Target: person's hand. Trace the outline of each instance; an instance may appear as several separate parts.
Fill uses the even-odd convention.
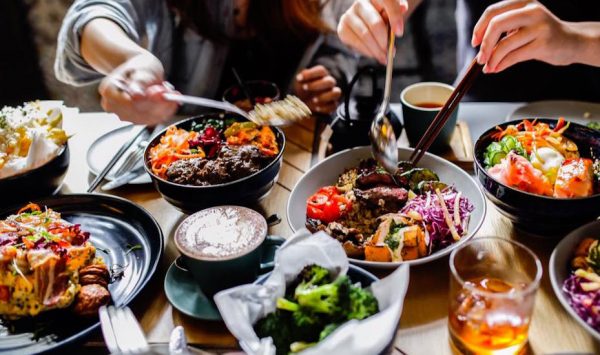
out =
[[[577,40],[570,29],[568,23],[560,20],[541,4],[535,1],[527,0],[507,0],[492,5],[487,8],[475,26],[472,41],[474,47],[481,45],[477,59],[479,64],[484,64],[483,72],[488,73],[497,73],[517,63],[534,59],[556,65],[567,65],[573,63],[573,46]],[[501,39],[503,34],[507,35]]]
[[[337,108],[342,92],[338,86],[335,78],[331,76],[326,68],[322,65],[319,65],[303,70],[295,76],[294,91],[299,98],[307,104],[311,111],[318,113],[329,114],[333,113]]]
[[[338,35],[341,41],[363,54],[376,59],[385,65],[388,42],[388,32],[387,27],[388,21],[396,36],[402,36],[404,32],[404,15],[408,10],[408,4],[406,0],[356,0],[352,6],[341,16],[337,29]]]
[[[174,91],[163,84],[164,76],[164,70],[159,60],[149,54],[141,54],[131,58],[115,69],[102,80],[98,89],[101,96],[101,105],[105,111],[115,113],[123,120],[153,126],[164,122],[175,114],[179,104],[163,100],[162,93]]]

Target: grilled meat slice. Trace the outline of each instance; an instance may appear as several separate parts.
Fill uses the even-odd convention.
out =
[[[354,192],[356,199],[374,207],[380,207],[391,212],[396,212],[404,205],[408,198],[408,193],[406,189],[398,187],[387,187],[381,186],[365,190],[355,189]]]

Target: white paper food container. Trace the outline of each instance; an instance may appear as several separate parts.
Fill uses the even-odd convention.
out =
[[[275,348],[270,338],[259,339],[252,326],[256,321],[275,310],[276,299],[284,296],[286,282],[292,281],[306,265],[316,264],[342,275],[348,271],[348,260],[340,243],[323,232],[312,235],[306,230],[300,230],[277,251],[275,259],[275,269],[263,285],[244,285],[222,291],[215,295],[214,299],[227,327],[238,340],[243,350],[248,354],[267,355],[275,354]],[[387,277],[372,284],[371,290],[378,301],[380,312],[366,319],[350,321],[341,326],[333,333],[315,346],[299,353],[304,355],[317,354],[326,354],[331,355],[340,354],[367,355],[378,354],[386,348],[396,333],[409,281],[409,265],[403,265]]]

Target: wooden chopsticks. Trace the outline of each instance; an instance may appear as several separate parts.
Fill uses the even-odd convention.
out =
[[[412,164],[416,166],[419,161],[435,140],[451,115],[455,110],[463,97],[473,83],[478,74],[482,71],[483,66],[477,63],[476,59],[473,59],[466,73],[442,108],[435,117],[423,136],[419,141],[410,157]]]

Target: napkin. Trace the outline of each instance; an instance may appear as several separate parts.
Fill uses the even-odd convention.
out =
[[[238,340],[243,350],[248,354],[265,355],[275,354],[275,348],[270,337],[259,339],[253,329],[254,323],[275,310],[277,298],[284,296],[286,284],[294,280],[306,265],[317,264],[326,268],[338,275],[345,275],[348,269],[348,259],[340,243],[323,232],[312,235],[304,228],[283,244],[276,254],[274,270],[262,285],[243,285],[219,292],[214,298],[215,302],[228,329]],[[375,282],[369,287],[378,301],[380,312],[366,319],[348,321],[329,336],[315,346],[301,352],[302,355],[323,354],[333,355],[338,354],[377,354],[385,350],[395,335],[409,281],[409,265],[402,265],[386,278]]]

